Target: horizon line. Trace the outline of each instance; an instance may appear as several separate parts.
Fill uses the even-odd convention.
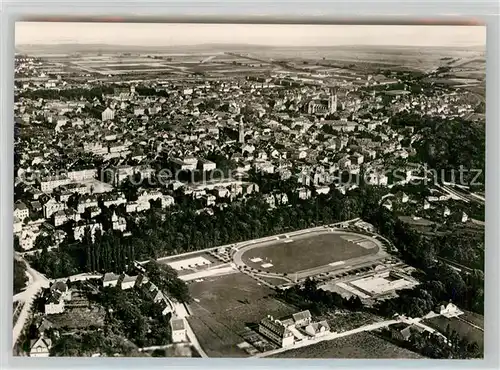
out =
[[[159,44],[151,45],[112,43],[83,43],[76,41],[69,42],[55,42],[33,43],[25,43],[15,44],[15,47],[22,46],[54,46],[59,45],[63,46],[67,45],[92,46],[113,46],[136,47],[148,48],[161,47],[190,47],[213,46],[237,46],[250,46],[270,48],[276,47],[289,48],[317,48],[343,46],[360,47],[401,47],[410,48],[423,47],[421,46],[432,48],[458,48],[481,47],[486,47],[486,44],[450,45],[418,45],[396,44],[359,44],[353,43],[322,45],[286,45],[276,44],[242,43],[235,42],[233,43],[225,43],[221,42],[192,44],[177,44],[163,45]]]

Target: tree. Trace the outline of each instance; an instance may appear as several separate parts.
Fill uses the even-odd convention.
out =
[[[13,288],[14,294],[18,293],[24,289],[28,280],[27,276],[26,275],[26,265],[24,261],[14,259],[13,276],[14,274],[13,284]]]
[[[13,249],[16,251],[21,252],[23,251],[20,245],[19,237],[16,234],[14,237],[13,245]]]

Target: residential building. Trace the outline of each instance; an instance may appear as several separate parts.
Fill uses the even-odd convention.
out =
[[[85,230],[88,228],[90,230],[91,238],[92,236],[92,241],[94,241],[96,232],[99,231],[97,230],[102,231],[102,225],[99,223],[90,223],[92,224],[80,225],[73,228],[74,238],[76,240],[81,241],[83,238],[85,234]]]
[[[51,198],[42,206],[44,216],[47,220],[48,219],[55,213],[59,211],[62,211],[66,209],[66,204],[62,202],[58,202],[55,198]]]
[[[111,219],[112,223],[112,229],[115,230],[124,232],[125,231],[127,226],[126,221],[124,217],[118,217],[114,211]]]
[[[183,342],[187,342],[187,332],[184,320],[183,318],[172,318],[170,322],[172,331],[172,342],[175,343]]]
[[[69,290],[67,285],[63,282],[58,281],[52,284],[48,290],[47,295],[46,302],[44,307],[46,315],[63,313],[65,309],[65,302],[71,300],[71,291]]]
[[[67,177],[71,180],[77,182],[83,181],[96,178],[97,176],[97,169],[84,169],[82,170],[78,170],[70,171],[67,173]]]
[[[16,202],[14,206],[14,217],[16,217],[21,221],[28,217],[29,217],[29,210],[25,203],[18,201],[20,202]]]
[[[312,322],[312,318],[311,314],[309,310],[306,310],[293,314],[292,317],[296,326],[304,326],[308,325]]]
[[[125,274],[121,283],[121,286],[122,290],[125,290],[133,288],[136,284],[138,276],[129,276],[126,274]]]
[[[450,302],[446,305],[447,306],[441,305],[439,311],[440,315],[442,315],[448,318],[451,318],[456,317],[463,314],[464,312],[460,310],[457,306]]]
[[[14,234],[18,234],[22,232],[22,225],[23,225],[22,221],[18,218],[14,216],[13,223],[13,232]]]
[[[305,332],[309,335],[313,337],[320,337],[326,335],[330,333],[330,328],[326,320],[322,321],[308,324],[304,329]]]
[[[72,181],[68,177],[64,175],[59,175],[61,176],[49,176],[42,178],[38,180],[37,178],[37,181],[39,184],[41,191],[47,193],[51,193],[55,188],[69,184]]]
[[[119,279],[120,281],[120,276],[110,272],[110,273],[105,273],[102,279],[103,287],[113,287],[117,286]]]
[[[102,111],[101,116],[101,120],[104,121],[113,120],[115,115],[115,111],[108,107],[106,109]]]
[[[214,162],[204,159],[200,159],[198,162],[198,166],[201,171],[205,172],[212,171],[216,169],[216,165]]]
[[[42,335],[37,339],[31,340],[30,345],[30,349],[29,356],[32,357],[49,357],[50,353],[50,349],[52,348],[52,342],[50,338],[47,338]]]

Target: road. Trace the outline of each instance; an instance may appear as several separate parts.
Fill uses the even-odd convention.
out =
[[[415,325],[420,327],[429,332],[434,333],[446,339],[444,335],[432,328],[422,323],[423,318],[408,318],[401,316],[396,319],[379,322],[362,326],[358,328],[340,333],[330,333],[322,337],[306,340],[296,343],[293,345],[285,348],[281,348],[274,350],[258,354],[252,357],[260,358],[267,357],[293,349],[301,348],[325,341],[328,341],[352,335],[363,332],[377,330],[398,323],[404,323],[410,325]]]
[[[14,346],[26,324],[31,308],[34,299],[41,289],[49,287],[52,281],[32,268],[22,257],[21,253],[16,253],[14,258],[24,261],[27,267],[27,272],[30,277],[30,282],[27,288],[22,292],[13,296],[14,301],[23,301],[24,305],[13,328],[13,346]],[[187,320],[185,321],[188,336],[193,345],[198,351],[202,357],[208,357],[202,348]],[[345,222],[330,225],[320,226],[288,233],[286,235],[296,235],[325,229],[325,227],[333,227],[340,224],[358,221],[359,217]],[[224,247],[234,247],[235,245],[239,247],[259,242],[274,240],[279,236],[285,235],[285,233],[277,235],[249,241],[228,245]],[[66,281],[68,279],[84,280],[88,278],[96,278],[101,276],[89,274],[77,274],[77,275],[66,277],[58,280]],[[197,253],[201,253],[217,249],[221,247],[218,247],[192,252],[158,259],[158,261],[167,260],[174,257],[177,258]],[[183,305],[176,307],[176,314],[181,317],[185,318],[188,314]],[[149,261],[144,261],[140,263],[146,263]]]
[[[473,271],[473,269],[471,268],[458,263],[442,257],[437,257],[438,260],[444,263],[453,268],[460,270],[460,272],[468,273],[472,273]]]
[[[308,346],[325,341],[328,341],[347,336],[363,332],[368,331],[379,329],[394,324],[398,323],[403,321],[400,319],[394,319],[367,325],[351,330],[340,333],[330,333],[322,337],[314,339],[305,340],[294,344],[294,345],[284,348],[280,348],[275,350],[269,351],[255,355],[254,357],[259,358],[267,357],[290,350],[304,347]]]
[[[14,347],[22,331],[26,324],[34,299],[40,290],[50,285],[50,280],[32,268],[27,262],[23,260],[26,263],[27,271],[31,278],[30,280],[31,282],[29,286],[22,292],[16,295],[16,300],[20,300],[24,301],[24,305],[13,328],[13,342],[12,344]],[[14,257],[19,260],[23,259],[17,255]]]
[[[179,318],[183,318],[187,333],[188,338],[193,346],[198,352],[202,358],[208,358],[208,356],[203,349],[200,344],[194,332],[190,326],[188,321],[186,317],[189,315],[185,307],[182,303],[177,302],[173,302],[175,315]]]

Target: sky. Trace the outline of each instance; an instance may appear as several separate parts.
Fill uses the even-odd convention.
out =
[[[29,44],[56,44],[67,43],[160,46],[192,45],[217,43],[226,44],[251,44],[273,46],[321,46],[344,45],[380,45],[431,46],[454,47],[481,46],[486,45],[486,27],[482,26],[389,25],[293,25],[229,24],[119,23],[48,22],[17,22],[15,30],[16,45]]]

